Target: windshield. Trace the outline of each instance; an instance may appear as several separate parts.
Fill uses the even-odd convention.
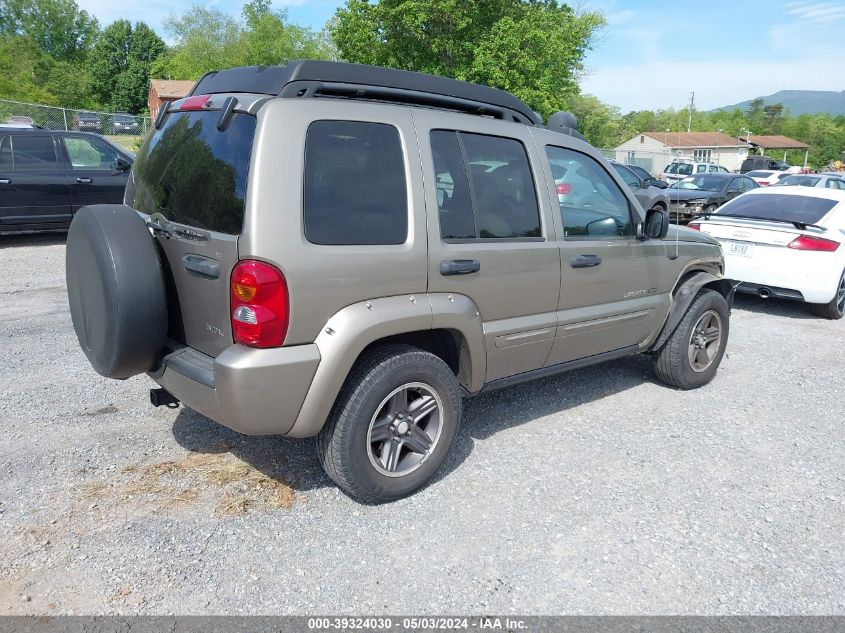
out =
[[[216,126],[221,113],[212,111],[175,112],[168,116],[162,128],[149,137],[139,151],[128,182],[125,196],[126,204],[146,214],[160,213],[169,220],[205,229],[239,235],[242,228],[248,169],[256,121],[255,117],[245,114],[235,114],[230,123],[222,132]]]
[[[816,224],[837,204],[837,200],[799,195],[781,195],[773,193],[743,195],[733,199],[721,207],[718,211],[718,216],[731,216],[749,218],[769,219],[790,222],[796,222],[810,224]]]
[[[779,180],[778,185],[797,185],[811,187],[816,186],[821,179],[818,177],[802,175],[785,176]]]
[[[704,175],[687,178],[669,186],[674,189],[695,190],[720,191],[725,179]]]
[[[665,168],[664,172],[669,174],[690,175],[692,174],[692,165],[685,163],[671,163]]]

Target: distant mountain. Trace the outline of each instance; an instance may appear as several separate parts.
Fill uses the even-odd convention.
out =
[[[833,91],[797,90],[782,90],[762,98],[765,105],[777,103],[782,103],[792,115],[822,113],[834,115],[845,115],[845,91],[838,92]],[[745,111],[752,100],[748,100],[735,104],[718,108],[714,110],[731,110],[738,108]]]

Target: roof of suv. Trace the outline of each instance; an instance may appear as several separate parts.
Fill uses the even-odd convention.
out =
[[[542,124],[538,115],[525,103],[507,92],[481,85],[414,72],[351,63],[308,60],[298,60],[283,66],[252,66],[209,72],[197,82],[190,94],[241,93],[263,94],[286,97],[342,97],[440,107],[489,115],[499,118],[536,125]]]

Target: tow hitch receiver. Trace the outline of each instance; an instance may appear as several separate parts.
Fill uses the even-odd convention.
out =
[[[163,388],[156,388],[154,389],[150,389],[150,402],[155,407],[165,406],[169,408],[177,408],[179,405],[179,400],[165,389]]]

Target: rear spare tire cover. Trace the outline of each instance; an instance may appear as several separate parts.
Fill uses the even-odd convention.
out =
[[[66,276],[69,302],[73,326],[82,349],[96,371],[106,377],[122,379],[153,369],[163,348],[167,329],[167,317],[164,281],[156,244],[143,219],[131,208],[121,205],[97,205],[80,208],[75,214],[68,233],[66,249]]]

